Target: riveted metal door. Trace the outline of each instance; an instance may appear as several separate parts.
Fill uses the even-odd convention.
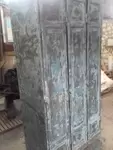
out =
[[[40,0],[40,18],[41,22],[42,38],[43,60],[44,70],[43,68],[44,76],[44,88],[45,102],[47,127],[47,131],[48,149],[53,150],[68,150],[68,140],[69,142],[68,133],[69,135],[68,128],[68,104],[67,83],[67,62],[66,45],[66,41],[65,14],[65,5],[64,0],[46,1],[44,1]]]
[[[101,25],[100,6],[100,0],[91,0],[89,1],[88,2],[88,16],[87,33],[87,71],[87,86],[87,101],[88,106],[87,110],[88,114],[88,139],[90,139],[97,134],[100,130],[100,39],[100,29]]]
[[[71,136],[72,150],[77,149],[83,145],[87,140],[87,121],[86,116],[87,118],[86,107],[86,1],[84,0],[68,0],[67,2],[68,22],[68,46],[69,66],[69,81],[70,101],[70,109],[71,115],[70,119],[71,125]]]

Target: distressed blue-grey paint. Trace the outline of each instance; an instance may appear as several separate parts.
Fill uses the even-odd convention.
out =
[[[46,131],[44,107],[43,87],[41,86],[43,85],[42,80],[42,73],[41,69],[42,67],[41,59],[40,36],[38,18],[38,13],[37,2],[36,0],[30,1],[32,0],[22,0],[17,3],[13,1],[11,13],[12,17],[12,22],[14,37],[15,44],[15,48],[17,59],[18,74],[19,80],[20,92],[21,98],[23,101],[23,116],[25,132],[27,150],[46,150],[47,148],[46,135]]]
[[[49,144],[51,149],[56,149],[60,150],[65,149],[69,149],[68,124],[68,119],[69,115],[68,108],[67,77],[67,65],[66,44],[66,39],[65,18],[65,8],[64,1],[51,1],[51,3],[45,2],[47,1],[43,1],[39,0],[40,10],[40,17],[41,23],[42,37],[43,53],[44,73],[44,82],[45,90],[44,94],[47,99],[46,101],[47,103],[47,115],[48,121],[47,119],[48,127],[48,138]]]
[[[46,87],[45,92],[45,96],[46,96],[48,100],[46,100],[47,104],[47,109],[48,125],[48,129],[50,137],[49,136],[50,143],[51,141],[50,146],[53,146],[58,147],[58,144],[67,144],[67,131],[68,133],[67,126],[67,104],[68,98],[67,93],[66,68],[67,64],[66,57],[66,51],[65,32],[62,30],[64,29],[46,29],[44,36],[43,34],[43,39],[44,65],[44,82]],[[65,138],[65,143],[61,143],[64,141]],[[54,142],[57,140],[57,143]]]
[[[51,1],[35,0],[22,0],[16,3],[11,4],[12,12],[12,21],[15,44],[15,49],[17,57],[17,61],[21,99],[24,101],[23,111],[26,141],[27,150],[72,150],[83,149],[82,146],[87,145],[87,141],[97,134],[100,129],[99,124],[100,119],[99,96],[99,59],[100,24],[100,20],[99,16],[100,12],[100,5],[99,1],[73,0],[55,0]],[[86,14],[86,13],[88,13],[88,19]]]
[[[69,43],[68,47],[69,61],[69,80],[70,88],[69,86],[70,94],[70,99],[71,119],[71,128],[72,146],[72,150],[77,149],[87,142],[87,123],[86,116],[87,118],[86,111],[87,108],[86,103],[86,21],[85,17],[86,11],[86,1],[82,0],[83,1],[79,1],[69,0],[68,3],[68,7],[67,5],[69,23],[68,28],[68,32],[69,38],[68,36]]]
[[[88,24],[87,28],[88,32],[87,37],[88,41],[87,52],[87,82],[88,84],[87,91],[88,113],[88,139],[90,139],[98,133],[100,132],[100,43],[101,19],[100,11],[101,9],[100,4],[100,0],[99,1],[91,0],[88,4]]]

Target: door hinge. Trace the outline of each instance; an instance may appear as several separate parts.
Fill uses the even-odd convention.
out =
[[[88,23],[88,13],[87,15],[86,13],[85,18],[86,23]]]

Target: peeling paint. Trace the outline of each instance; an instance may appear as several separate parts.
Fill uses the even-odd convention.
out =
[[[90,1],[82,0],[67,0],[66,4],[64,0],[51,1],[23,0],[19,4],[15,3],[12,7],[12,21],[14,37],[15,41],[14,45],[18,61],[17,60],[19,82],[21,98],[24,102],[23,111],[26,142],[27,150],[77,150],[87,143],[87,141],[96,135],[100,131],[99,123],[100,119],[99,98],[99,62],[100,44],[99,46],[100,38],[100,2],[92,0]],[[86,19],[86,6],[88,6],[88,19]]]

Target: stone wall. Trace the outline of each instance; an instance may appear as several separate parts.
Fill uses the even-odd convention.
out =
[[[104,20],[102,26],[102,44],[101,42],[102,46],[101,44],[102,48],[101,55],[102,60],[101,58],[103,64],[104,62],[108,68],[109,61],[107,60],[109,60],[109,56],[112,56],[113,58],[113,48],[109,48],[107,45],[107,41],[110,37],[110,40],[112,38],[113,40],[113,20]]]

